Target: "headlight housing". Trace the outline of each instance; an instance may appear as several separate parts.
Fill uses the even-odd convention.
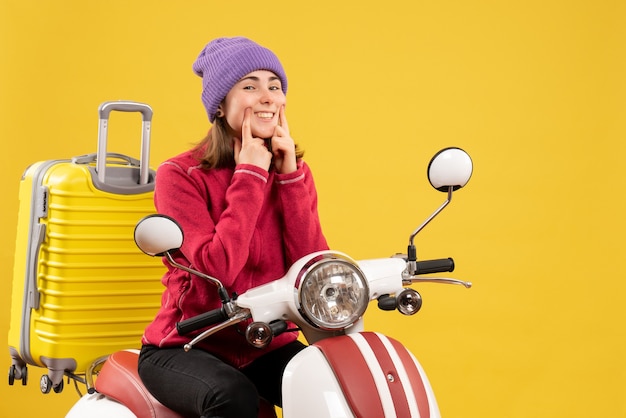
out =
[[[302,317],[314,327],[326,330],[342,330],[354,324],[364,313],[369,302],[369,286],[364,274],[354,261],[341,254],[329,252],[315,257],[305,264],[300,271],[295,283],[298,309]]]

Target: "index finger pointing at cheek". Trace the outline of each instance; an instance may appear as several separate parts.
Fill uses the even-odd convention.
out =
[[[286,116],[285,109],[285,105],[283,104],[280,109],[279,118],[280,116],[280,126],[285,130],[289,133],[289,129]]]
[[[246,143],[248,141],[252,139],[251,126],[251,117],[250,119],[251,110],[250,108],[246,108],[244,112],[244,116],[242,124],[242,143]]]

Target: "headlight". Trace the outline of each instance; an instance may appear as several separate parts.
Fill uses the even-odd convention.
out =
[[[357,321],[364,313],[369,302],[369,287],[366,278],[355,262],[344,256],[334,253],[326,253],[313,259],[303,266],[296,282],[299,309],[301,316],[315,327],[328,330],[340,330],[348,327]]]

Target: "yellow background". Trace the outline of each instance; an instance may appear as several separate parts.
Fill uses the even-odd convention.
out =
[[[385,332],[405,342],[426,368],[445,417],[626,417],[626,370],[624,242],[626,123],[626,1],[534,0],[521,1],[469,0],[356,2],[344,1],[152,1],[4,0],[0,1],[0,117],[2,200],[0,221],[3,240],[0,261],[5,273],[0,283],[0,343],[6,341],[17,213],[17,188],[22,171],[32,162],[93,152],[96,146],[97,106],[104,100],[126,99],[147,102],[154,107],[152,166],[187,147],[203,135],[209,126],[199,100],[200,83],[190,66],[205,43],[216,36],[246,35],[271,48],[281,57],[289,78],[288,117],[293,136],[305,148],[319,188],[321,218],[331,246],[359,258],[379,257],[405,251],[408,235],[445,197],[429,187],[424,170],[433,152],[453,144],[469,151],[476,168],[469,186],[456,194],[451,206],[415,240],[421,258],[454,257],[458,265],[454,276],[474,282],[474,288],[421,285],[424,310],[414,317],[378,312],[368,316],[368,328]],[[61,395],[38,393],[39,370],[32,367],[29,386],[0,384],[0,416],[61,416],[77,398],[69,386]],[[113,116],[110,133],[112,151],[138,155],[139,120]],[[8,352],[0,366],[10,368]]]

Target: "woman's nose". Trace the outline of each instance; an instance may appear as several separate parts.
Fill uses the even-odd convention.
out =
[[[261,103],[271,103],[273,100],[271,93],[269,89],[262,89],[261,92],[260,99],[259,99]]]

